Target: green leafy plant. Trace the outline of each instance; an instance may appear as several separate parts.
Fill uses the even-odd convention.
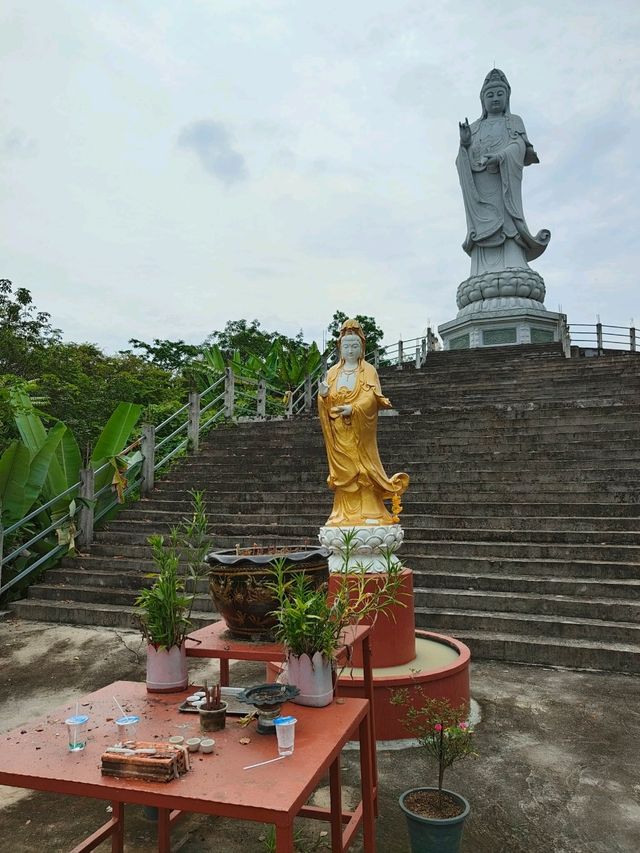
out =
[[[387,553],[387,570],[384,575],[367,573],[365,564],[335,574],[331,595],[326,583],[316,588],[312,580],[300,572],[289,578],[285,573],[286,557],[273,560],[273,580],[268,584],[278,600],[278,608],[273,611],[277,621],[274,631],[276,639],[286,645],[291,654],[298,656],[306,653],[310,658],[317,652],[331,660],[344,644],[343,635],[347,627],[363,621],[370,622],[375,620],[379,614],[391,614],[394,605],[405,606],[401,599],[401,564],[392,562],[391,554]],[[353,538],[347,531],[344,552],[344,568],[348,565],[350,553],[353,547]]]
[[[209,547],[208,520],[202,491],[191,491],[192,513],[171,530],[168,541],[160,533],[149,537],[153,560],[159,571],[148,576],[155,578],[151,588],[140,590],[136,602],[138,620],[144,638],[156,647],[167,649],[182,645],[191,628],[191,615],[199,579],[206,570],[204,558]],[[191,581],[192,592],[187,594],[185,576]],[[187,573],[180,571],[181,557],[184,561]]]
[[[445,770],[458,761],[471,756],[476,756],[474,749],[474,730],[467,722],[469,708],[464,702],[457,706],[452,704],[448,699],[428,697],[420,683],[411,689],[401,689],[393,691],[390,702],[407,708],[403,724],[409,734],[418,740],[428,756],[436,761],[438,772],[438,795],[441,807],[443,802],[443,782]],[[416,702],[416,695],[420,698]]]

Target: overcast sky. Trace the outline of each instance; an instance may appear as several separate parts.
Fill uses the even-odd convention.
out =
[[[469,260],[461,248],[466,223],[455,167],[459,119],[479,117],[479,88],[493,63],[505,72],[512,87],[511,110],[521,116],[541,162],[524,170],[524,208],[530,230],[551,229],[551,244],[534,266],[546,280],[548,310],[562,308],[573,322],[639,323],[638,282],[640,275],[640,4],[635,0],[539,0],[532,2],[441,0],[86,0],[3,0],[0,10],[2,77],[0,124],[0,275],[31,291],[39,309],[49,311],[67,340],[95,342],[110,352],[127,346],[127,339],[180,338],[197,343],[231,319],[258,317],[264,327],[319,340],[335,309],[374,315],[390,340],[420,336],[428,325],[454,319],[456,286],[468,276]]]

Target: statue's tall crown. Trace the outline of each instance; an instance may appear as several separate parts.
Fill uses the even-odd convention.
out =
[[[366,345],[366,339],[364,331],[358,320],[354,319],[346,319],[343,323],[340,329],[338,340],[338,344],[341,342],[342,338],[348,334],[352,334],[357,336],[360,338],[362,345],[362,356],[364,356]]]
[[[487,87],[501,85],[505,87],[510,94],[511,88],[505,74],[500,69],[494,68],[486,75],[481,91],[481,97]]]

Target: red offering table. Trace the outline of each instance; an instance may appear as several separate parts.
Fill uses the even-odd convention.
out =
[[[319,710],[295,705],[296,727],[294,755],[247,771],[245,767],[277,756],[276,739],[228,724],[224,731],[215,733],[216,746],[213,755],[192,754],[192,770],[180,779],[165,783],[101,776],[99,760],[104,750],[115,742],[114,695],[128,713],[139,714],[138,739],[144,741],[165,741],[173,734],[184,733],[185,718],[195,729],[188,736],[198,734],[198,721],[177,711],[184,694],[148,694],[143,683],[117,682],[80,699],[81,711],[89,715],[89,738],[84,752],[68,753],[65,719],[74,713],[76,703],[57,709],[47,716],[0,735],[0,784],[112,801],[113,818],[75,848],[71,853],[86,853],[111,836],[113,853],[123,853],[124,803],[158,807],[158,853],[170,852],[170,826],[186,811],[275,824],[277,853],[293,853],[293,819],[300,816],[330,821],[332,851],[345,851],[362,825],[365,853],[375,853],[373,770],[370,751],[371,736],[368,700],[346,699]],[[356,731],[360,746],[361,801],[354,812],[343,812],[341,800],[340,751]],[[327,810],[304,805],[327,771],[330,779],[331,808]],[[239,742],[247,733],[251,740],[246,746]]]
[[[220,685],[229,687],[229,660],[241,660],[267,662],[282,662],[287,658],[283,644],[272,642],[257,642],[237,639],[231,636],[225,622],[221,620],[191,633],[187,639],[193,641],[187,643],[187,656],[194,657],[220,659]],[[344,645],[338,655],[338,663],[348,666],[348,651],[353,648],[358,655],[358,666],[363,666],[363,695],[369,700],[370,732],[370,761],[373,768],[374,788],[374,809],[377,817],[377,767],[373,677],[372,674],[370,636],[372,629],[371,625],[360,624],[346,628],[343,637]]]

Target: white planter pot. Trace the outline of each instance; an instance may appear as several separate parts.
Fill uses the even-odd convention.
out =
[[[287,662],[287,683],[297,686],[300,692],[292,701],[298,704],[316,707],[323,707],[331,703],[333,696],[333,671],[332,662],[323,657],[320,652],[316,652],[311,659],[306,653],[300,656],[289,655]]]
[[[170,649],[157,649],[150,643],[147,647],[147,669],[146,684],[148,692],[174,692],[186,689],[188,682],[188,674],[185,643],[180,646],[174,646]]]

